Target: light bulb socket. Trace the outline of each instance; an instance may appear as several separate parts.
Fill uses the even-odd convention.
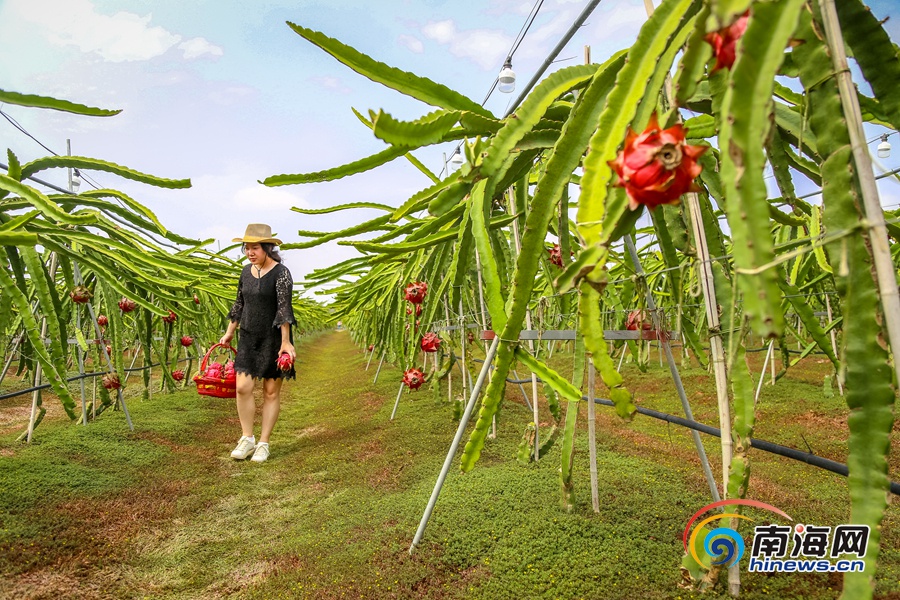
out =
[[[453,170],[456,170],[460,168],[464,162],[464,159],[459,149],[457,149],[451,157],[449,161],[450,168]]]
[[[498,91],[505,93],[512,93],[515,89],[516,75],[512,68],[511,59],[508,58],[505,62],[498,76]]]
[[[891,145],[885,138],[877,147],[877,153],[878,157],[883,158],[889,158],[891,151]]]

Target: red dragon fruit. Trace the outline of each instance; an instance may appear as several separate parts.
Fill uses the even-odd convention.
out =
[[[414,304],[421,304],[426,296],[428,287],[426,282],[416,282],[410,283],[406,286],[404,294],[405,295],[405,299]]]
[[[118,302],[118,306],[123,313],[129,313],[135,310],[136,306],[136,302],[125,297],[121,297],[123,298]]]
[[[420,304],[416,304],[415,307],[415,313],[417,317],[422,315],[422,305]],[[413,308],[407,308],[406,310],[406,314],[410,316],[413,312]]]
[[[185,376],[185,374],[183,370],[177,370],[172,372],[172,377],[176,382],[180,382],[184,380]]]
[[[186,335],[182,337],[180,341],[181,345],[185,347],[189,347],[193,345],[194,341],[194,339],[190,336]]]
[[[197,305],[201,304],[200,303],[200,299],[195,293],[193,296],[193,302]]]
[[[425,381],[425,376],[423,372],[417,368],[412,368],[405,371],[402,382],[410,388],[410,389],[415,390],[419,389]]]
[[[101,327],[105,327],[108,325],[109,321],[107,316],[103,315],[99,315],[97,318],[97,324]]]
[[[207,377],[216,378],[221,378],[223,375],[224,369],[222,364],[217,362],[213,362],[208,365],[205,373]]]
[[[119,390],[122,386],[118,374],[114,373],[109,373],[102,378],[101,382],[104,388],[108,390]]]
[[[641,310],[633,310],[628,314],[625,325],[626,330],[652,330],[653,327],[650,315]]]
[[[422,337],[420,345],[422,350],[429,353],[438,351],[442,342],[442,341],[436,333],[429,332]]]
[[[84,304],[90,301],[90,300],[93,295],[88,288],[82,285],[77,285],[70,293],[70,297],[73,302],[81,304]]]
[[[177,319],[177,315],[171,310],[169,310],[169,314],[166,316],[162,316],[162,321],[166,323],[171,324],[175,323]]]
[[[287,372],[292,369],[294,364],[294,360],[289,353],[285,352],[278,357],[276,363],[279,369],[283,372]]]

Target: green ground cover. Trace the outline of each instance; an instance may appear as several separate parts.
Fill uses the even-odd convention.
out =
[[[396,420],[389,420],[401,371],[386,364],[378,383],[345,332],[335,332],[301,347],[298,380],[288,385],[268,464],[232,461],[228,455],[240,432],[231,401],[200,397],[191,390],[128,403],[137,429],[129,433],[121,412],[110,412],[85,428],[48,416],[30,447],[13,441],[20,427],[0,434],[0,597],[5,598],[670,598],[715,597],[680,588],[681,533],[687,519],[710,498],[687,431],[639,416],[631,425],[618,421],[609,409],[598,408],[600,514],[591,511],[586,431],[582,406],[575,467],[578,507],[571,515],[559,509],[559,448],[538,464],[520,466],[513,457],[529,415],[513,386],[500,418],[498,439],[490,441],[476,470],[464,475],[453,468],[419,550],[410,557],[407,550],[456,427],[449,404],[436,404],[427,391],[403,395]],[[773,387],[765,387],[760,399],[757,437],[844,460],[847,411],[840,397],[824,398],[821,382],[827,368],[811,359]],[[827,525],[845,523],[849,510],[845,480],[839,476],[755,451],[749,497],[779,506],[800,522]],[[743,574],[743,598],[836,598],[842,581],[837,575]],[[666,370],[653,363],[646,374],[627,364],[623,370],[639,404],[679,415],[680,408]],[[895,530],[899,512],[894,505],[887,511],[877,592],[880,597],[900,597],[900,544]],[[697,419],[716,425],[715,396],[711,375],[692,367],[683,372]],[[703,438],[715,472],[720,473],[717,439]],[[564,371],[566,356],[560,352],[552,360]],[[892,459],[892,479],[898,479],[897,461]]]

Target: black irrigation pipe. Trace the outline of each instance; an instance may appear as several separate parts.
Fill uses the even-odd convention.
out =
[[[750,446],[763,451],[806,463],[843,476],[848,476],[848,467],[844,464],[809,453],[756,438],[750,438]],[[645,408],[637,407],[638,413],[714,436],[721,437],[720,429],[673,415]],[[900,496],[900,483],[891,481],[890,486],[890,493]],[[594,403],[606,406],[614,406],[612,400],[595,398]],[[587,395],[581,398],[587,400]]]
[[[51,384],[47,383],[42,385],[0,395],[0,401],[23,395],[37,391],[52,388]],[[84,379],[106,375],[109,371],[96,372],[81,374],[66,379],[67,382],[72,382]],[[125,373],[141,371],[158,366],[160,366],[160,362],[147,366],[124,369]],[[189,357],[180,359],[176,362],[192,361],[201,357]]]
[[[751,447],[770,453],[802,462],[847,477],[849,473],[847,465],[809,453],[756,438],[750,438]],[[721,429],[673,415],[637,406],[637,413],[717,437],[721,437]],[[610,399],[594,398],[595,404],[614,407],[614,403]],[[890,492],[895,495],[900,496],[900,483],[890,481]],[[506,382],[515,384],[530,382],[531,378],[524,380],[513,380],[507,378]],[[588,401],[588,396],[582,396],[582,400]],[[479,362],[484,362],[479,359],[474,359]],[[543,382],[540,378],[536,380]]]

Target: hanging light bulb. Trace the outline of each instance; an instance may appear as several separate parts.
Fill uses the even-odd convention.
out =
[[[515,89],[515,85],[516,77],[515,73],[512,69],[511,60],[510,56],[505,62],[498,76],[498,90],[503,93],[512,93]]]
[[[71,183],[72,192],[77,194],[79,190],[81,183],[80,172],[75,168]]]
[[[462,165],[464,161],[463,157],[459,148],[458,147],[450,159],[449,163],[451,170],[455,171],[459,169]]]
[[[886,158],[890,156],[891,148],[891,144],[887,140],[888,134],[883,134],[881,137],[881,143],[877,147],[877,156],[881,158]]]

